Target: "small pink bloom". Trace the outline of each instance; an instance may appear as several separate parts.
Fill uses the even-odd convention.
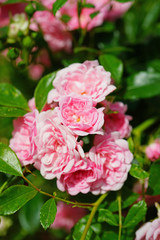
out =
[[[111,1],[110,8],[110,10],[106,12],[105,16],[105,20],[114,21],[119,18],[126,12],[127,12],[130,7],[132,6],[133,2],[129,2],[131,1],[125,3],[121,3],[116,1]]]
[[[146,150],[146,154],[149,160],[154,161],[160,158],[160,139],[155,139],[153,143],[148,146],[147,146]]]
[[[43,33],[45,41],[46,41],[51,49],[51,50],[56,51],[64,50],[65,51],[69,52],[71,49],[72,45],[72,41],[70,33],[66,31],[66,28],[64,24],[59,20],[55,18],[51,12],[47,11],[36,11],[33,16],[33,20],[31,25],[30,26],[31,29],[35,31],[39,31],[39,26]]]
[[[96,146],[92,147],[90,151],[89,150],[89,155],[90,159],[96,164],[95,172],[96,170],[97,169],[103,171],[100,177],[92,186],[92,193],[97,194],[104,193],[111,190],[115,191],[120,189],[123,186],[124,182],[127,178],[128,172],[131,166],[131,164],[133,157],[132,153],[129,150],[127,141],[123,140],[124,139],[119,139],[119,135],[118,132],[115,132],[110,135],[106,135],[102,136],[98,135],[97,134],[95,142]]]
[[[52,179],[56,177],[59,178],[61,174],[66,173],[70,171],[74,164],[80,157],[80,153],[76,150],[77,147],[79,151],[80,146],[76,146],[78,145],[77,141],[77,137],[72,134],[67,127],[63,126],[59,118],[58,118],[56,110],[48,110],[48,111],[40,113],[37,122],[37,136],[35,137],[35,141],[37,148],[37,154],[35,157],[35,167],[40,170],[43,177],[47,179]]]
[[[71,195],[76,195],[81,192],[81,193],[85,194],[92,191],[92,183],[96,181],[98,177],[97,178],[98,173],[95,169],[96,166],[95,163],[94,163],[88,159],[84,160],[81,160],[76,163],[71,170],[66,174],[61,175],[61,177],[57,182],[57,186],[61,191],[65,191],[65,190]]]
[[[136,236],[135,240],[156,240],[160,239],[160,218],[156,219],[152,222],[148,222],[144,224],[141,228],[136,231]]]
[[[51,228],[58,229],[60,228],[66,230],[68,233],[74,225],[84,216],[87,214],[87,211],[84,209],[76,207],[73,208],[71,204],[69,205],[66,204],[62,202],[58,202],[57,207],[57,211],[56,216],[54,222],[51,226]]]
[[[91,98],[86,96],[77,96],[79,97],[73,96],[65,96],[67,97],[63,97],[60,99],[58,111],[59,111],[59,115],[64,125],[68,126],[74,133],[80,136],[84,136],[90,134],[100,134],[103,132],[99,129],[101,129],[104,123],[104,116],[103,112],[104,108],[101,108],[97,109],[93,107],[93,103]]]
[[[37,133],[36,124],[37,119],[38,115],[38,111],[37,110],[33,110],[33,112],[28,113],[24,115],[24,116],[14,120],[13,122],[14,128],[14,130],[12,134],[13,136],[11,140],[10,141],[10,146],[12,149],[17,155],[22,165],[23,166],[34,163],[34,161],[33,157],[36,151],[36,147],[35,144],[34,139]]]
[[[55,101],[59,101],[62,96],[64,96],[74,94],[78,96],[83,96],[81,95],[90,96],[95,103],[95,104],[98,102],[103,101],[108,94],[115,90],[115,86],[111,85],[110,83],[111,81],[110,72],[106,72],[103,67],[99,65],[97,60],[93,61],[86,61],[82,64],[78,63],[71,64],[70,66],[63,69],[58,72],[54,81],[53,82],[53,86],[56,88],[49,92],[48,99],[48,103],[50,103],[54,100]]]
[[[130,124],[129,123],[130,120],[132,120],[132,117],[128,115],[125,115],[125,113],[127,110],[127,105],[125,105],[121,102],[117,102],[115,103],[108,103],[108,108],[114,113],[105,114],[104,120],[105,122],[104,126],[105,130],[106,133],[108,134],[112,132],[117,131],[120,133],[120,137],[123,138],[128,138],[130,135],[132,128]]]

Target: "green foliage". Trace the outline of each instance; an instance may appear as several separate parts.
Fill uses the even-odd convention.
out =
[[[42,225],[45,230],[53,223],[56,215],[57,210],[55,202],[53,198],[50,199],[42,206],[40,214],[40,221]]]
[[[9,215],[14,213],[20,209],[23,206],[30,200],[35,197],[35,196],[37,193],[38,192],[34,189],[33,188],[21,185],[16,185],[11,187],[6,190],[1,194],[0,195],[0,215]]]
[[[138,197],[138,194],[133,192],[128,188],[125,186],[121,189],[121,193],[122,209],[124,209],[128,207],[136,201]],[[108,203],[107,205],[107,209],[111,211],[111,212],[115,212],[118,211],[118,207],[117,194],[113,192],[111,192],[107,199]]]
[[[16,48],[12,48],[8,51],[7,56],[7,57],[11,59],[11,60],[15,60],[19,55],[19,50]]]
[[[137,73],[127,79],[127,88],[125,93],[124,98],[128,99],[132,99],[147,98],[155,96],[160,94],[160,74],[158,73],[142,72],[138,72],[140,73]]]
[[[53,5],[53,6],[52,10],[54,15],[56,15],[56,12],[68,1],[66,0],[56,0]]]
[[[157,161],[155,162],[151,165],[150,172],[149,182],[148,193],[152,195],[159,195],[160,193],[160,180],[159,176],[160,172],[160,161]]]
[[[80,221],[75,225],[72,236],[73,238],[73,240],[80,240],[86,225],[85,222]],[[93,231],[90,227],[89,229],[86,236],[85,240],[92,240],[93,238],[92,239],[93,235]]]
[[[130,175],[131,175],[136,178],[139,179],[144,179],[148,177],[149,177],[149,173],[144,170],[137,164],[135,164],[133,163],[130,170]]]
[[[117,226],[119,225],[117,217],[117,215],[112,214],[112,212],[106,209],[99,209],[99,214],[98,221],[101,222],[106,222],[111,225],[113,226]]]
[[[125,228],[137,225],[140,221],[142,221],[146,214],[147,209],[147,205],[146,205],[145,201],[139,201],[138,203],[133,205],[130,209],[125,219],[123,224],[123,228]]]
[[[0,107],[7,106],[5,107],[11,108],[9,107],[17,108],[25,110],[28,110],[28,105],[26,100],[20,91],[10,84],[6,83],[0,83]]]
[[[36,88],[35,91],[34,95],[35,99],[36,106],[39,111],[41,111],[46,103],[47,99],[47,96],[49,92],[53,87],[52,83],[55,77],[56,77],[56,73],[55,72],[50,74],[49,74],[41,79]]]
[[[25,116],[23,115],[27,113],[25,110],[17,108],[4,106],[0,106],[0,117],[16,117]]]
[[[123,72],[123,64],[121,60],[114,56],[109,54],[103,54],[105,55],[101,55],[99,58],[101,64],[104,68],[107,71],[111,72],[111,76],[114,80],[117,85],[119,85],[121,82],[121,80]]]
[[[21,166],[19,161],[16,155],[6,144],[0,143],[0,172],[2,172],[10,174],[17,176],[22,176],[23,174]]]
[[[42,195],[38,194],[35,197],[28,202],[20,209],[19,214],[19,220],[20,224],[24,230],[28,232],[28,233],[32,233],[38,230],[40,226],[40,210],[43,204],[43,202]]]

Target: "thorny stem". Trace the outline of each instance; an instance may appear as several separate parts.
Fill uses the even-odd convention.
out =
[[[106,197],[108,194],[109,193],[104,193],[106,194],[101,195],[99,199],[96,201],[94,206],[91,212],[88,220],[82,235],[80,240],[85,240],[88,230],[92,222],[94,216],[96,212],[98,207],[101,203]]]
[[[46,192],[45,192],[38,188],[23,175],[24,176],[22,176],[24,180],[30,184],[35,190],[42,194],[57,200],[62,201],[68,204],[73,204],[71,205],[77,206],[83,208],[88,208],[93,207],[97,204],[95,203],[84,203],[74,202],[61,198],[58,197],[50,194]]]
[[[119,191],[117,196],[118,204],[119,219],[119,231],[118,240],[121,240],[122,224],[122,215],[121,200],[121,192]]]

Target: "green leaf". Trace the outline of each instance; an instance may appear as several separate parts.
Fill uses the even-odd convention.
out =
[[[51,73],[42,78],[38,84],[35,90],[35,93],[34,94],[36,106],[39,111],[41,111],[46,103],[48,94],[51,89],[53,89],[53,87],[52,83],[56,75],[55,71],[54,73]]]
[[[124,97],[126,99],[130,99],[147,98],[152,97],[160,94],[160,74],[158,73],[142,72],[140,72],[136,74],[131,76],[132,77],[127,78],[127,88]]]
[[[45,230],[53,223],[56,215],[57,210],[55,202],[53,198],[50,199],[46,202],[45,203],[42,207],[40,213],[40,221],[42,225]]]
[[[102,240],[117,240],[118,238],[118,233],[115,232],[117,231],[104,231],[102,236],[101,239]]]
[[[95,5],[94,5],[90,3],[85,3],[81,6],[84,8],[95,8]]]
[[[18,108],[3,106],[0,105],[0,117],[19,117],[25,115],[27,112],[28,111]]]
[[[53,4],[53,8],[52,8],[54,16],[55,14],[56,16],[56,12],[68,1],[66,0],[56,0]]]
[[[117,219],[116,215],[112,214],[112,212],[107,209],[99,209],[98,221],[101,222],[106,222],[111,225],[114,226],[118,226],[119,224],[117,220]]]
[[[65,22],[63,23],[68,23],[70,20],[71,18],[72,17],[66,14],[63,14],[61,18],[61,21]]]
[[[160,176],[159,178],[160,172],[160,161],[155,161],[157,162],[152,163],[150,170],[149,184],[149,188],[147,189],[147,193],[149,193],[151,195],[159,195],[160,193]]]
[[[21,185],[14,185],[16,186],[12,186],[3,192],[0,196],[0,215],[9,215],[14,213],[20,209],[23,206],[30,200],[35,197],[35,196],[37,193],[37,191],[31,187],[29,187]]]
[[[91,223],[91,228],[96,234],[100,234],[102,230],[102,225],[99,223],[93,223],[92,225]]]
[[[129,137],[127,141],[128,141],[129,147],[129,149],[133,154],[134,150],[134,142],[132,137]]]
[[[101,12],[98,11],[94,12],[90,14],[90,18],[92,19],[97,16],[97,15]]]
[[[148,62],[147,66],[148,64],[148,69],[156,72],[160,73],[160,60],[159,59],[155,59],[153,60],[149,62]]]
[[[138,179],[144,179],[148,177],[149,177],[149,173],[144,170],[137,164],[132,164],[130,171],[129,170],[130,175]]]
[[[123,72],[123,64],[121,60],[114,56],[109,54],[102,54],[104,55],[100,55],[99,59],[101,64],[104,68],[107,71],[111,72],[111,76],[115,81],[118,86],[121,82],[121,80]]]
[[[125,186],[124,185],[122,189],[121,189],[122,205],[122,209],[126,208],[128,207],[136,201],[139,195],[138,194],[133,192],[128,188]],[[109,207],[107,204],[107,209],[111,211],[111,212],[115,212],[118,211],[118,205],[117,194],[115,193],[112,193],[112,194],[108,196],[108,200],[110,200],[109,203],[110,201]],[[113,194],[114,194],[114,198],[112,198]]]
[[[41,194],[37,194],[35,197],[22,207],[20,211],[19,212],[19,221],[23,229],[29,233],[33,233],[34,232],[39,228],[40,224],[40,210],[43,204],[43,199]]]
[[[74,228],[72,238],[73,236],[73,240],[80,240],[85,228],[86,224],[82,223],[81,222],[81,221],[77,223]],[[85,240],[92,240],[92,238],[93,230],[90,228],[92,227],[90,227],[87,233]]]
[[[17,3],[24,2],[24,0],[8,0],[2,4],[12,4]]]
[[[17,176],[22,176],[23,174],[22,170],[21,165],[16,155],[12,150],[12,149],[7,146],[6,144],[0,143],[0,172],[2,172]]]
[[[28,105],[26,100],[20,91],[10,84],[6,83],[0,83],[0,105],[4,106],[13,107],[19,108],[22,109],[28,110]]]
[[[127,215],[123,224],[123,228],[125,228],[137,225],[140,221],[142,221],[146,214],[147,208],[145,201],[139,201],[138,203],[133,205],[130,209]]]

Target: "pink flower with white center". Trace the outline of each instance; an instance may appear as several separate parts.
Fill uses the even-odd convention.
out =
[[[69,232],[74,225],[83,217],[87,214],[87,211],[84,209],[76,207],[73,208],[72,204],[68,205],[62,202],[58,202],[57,205],[57,211],[56,216],[54,222],[51,226],[51,228],[58,229],[63,229]]]
[[[111,1],[110,6],[110,10],[108,11],[106,11],[105,16],[105,20],[114,21],[119,18],[123,15],[124,15],[124,13],[128,11],[128,9],[132,6],[133,2],[129,1],[130,2],[121,3],[117,1]]]
[[[97,109],[93,107],[93,103],[91,97],[83,96],[77,96],[79,97],[73,96],[65,96],[67,97],[62,97],[59,102],[59,108],[57,109],[60,117],[64,125],[68,127],[76,134],[80,136],[84,136],[90,134],[102,134],[102,130],[101,129],[104,123],[104,116],[103,112],[104,108],[101,108]]]
[[[120,189],[123,186],[124,182],[127,178],[128,172],[131,166],[131,164],[133,157],[132,153],[129,150],[127,141],[122,139],[119,139],[119,135],[118,132],[115,132],[110,135],[106,135],[102,136],[98,135],[95,137],[97,138],[95,142],[96,146],[92,147],[90,151],[89,150],[89,155],[90,159],[96,164],[95,172],[97,168],[99,170],[102,172],[100,177],[92,186],[92,192],[95,194],[102,194],[106,192],[111,190],[116,191]]]
[[[97,60],[94,61],[86,61],[83,63],[75,63],[61,70],[57,73],[56,77],[53,82],[54,89],[49,92],[48,99],[48,103],[51,103],[53,101],[59,101],[62,96],[64,96],[74,94],[78,96],[83,96],[81,95],[90,96],[95,104],[104,100],[107,95],[116,89],[115,85],[111,85],[111,76],[110,72],[106,72],[102,66],[100,66]]]
[[[160,239],[160,218],[156,219],[152,222],[148,222],[144,224],[141,228],[136,231],[136,236],[135,240],[156,240]]]
[[[10,4],[2,5],[0,8],[0,27],[3,27],[9,24],[10,20],[9,13],[13,16],[17,13],[21,13],[24,12],[24,7],[25,9],[26,4],[22,3],[16,3],[14,4]],[[2,0],[1,2],[0,3],[2,3],[2,1],[5,2],[5,1]]]
[[[125,113],[127,110],[127,105],[125,105],[121,102],[109,103],[108,101],[108,107],[112,112],[113,113],[105,114],[104,116],[104,120],[105,124],[104,125],[105,131],[108,135],[109,134],[112,132],[117,131],[120,133],[120,137],[123,138],[128,138],[130,135],[132,128],[130,124],[129,123],[130,120],[132,120],[132,117],[128,115],[125,115]]]
[[[153,143],[148,146],[147,147],[145,151],[147,156],[149,160],[154,161],[160,158],[160,139],[155,139]]]
[[[37,110],[33,110],[33,111],[24,115],[24,116],[14,120],[13,122],[14,130],[12,134],[13,136],[11,140],[10,141],[10,147],[17,155],[23,167],[24,166],[29,164],[33,164],[35,161],[33,157],[36,152],[36,146],[34,140],[35,137],[37,133],[36,122],[37,122],[38,112]]]
[[[92,191],[92,184],[97,180],[98,176],[98,174],[102,174],[99,172],[98,172],[96,168],[96,164],[88,159],[84,160],[81,160],[76,163],[71,170],[66,174],[62,174],[60,179],[57,180],[57,186],[61,191],[65,191],[65,190],[71,195],[76,195],[81,192],[81,193],[85,194]]]
[[[58,118],[56,110],[48,110],[48,111],[40,113],[37,122],[37,135],[35,141],[37,148],[37,153],[35,156],[35,167],[40,170],[43,177],[47,179],[52,179],[56,177],[59,178],[62,174],[70,171],[77,160],[79,160],[80,156],[79,152],[75,149],[77,148],[79,149],[80,147],[77,142],[77,137],[72,134],[68,128],[62,125],[60,119]]]
[[[38,31],[40,26],[40,28],[43,33],[45,41],[47,42],[51,50],[55,51],[59,51],[63,50],[69,52],[71,51],[72,43],[72,41],[71,36],[69,32],[67,32],[65,25],[59,20],[55,17],[54,17],[52,13],[48,11],[36,11],[33,16],[32,23],[30,26],[31,29],[35,31]]]

